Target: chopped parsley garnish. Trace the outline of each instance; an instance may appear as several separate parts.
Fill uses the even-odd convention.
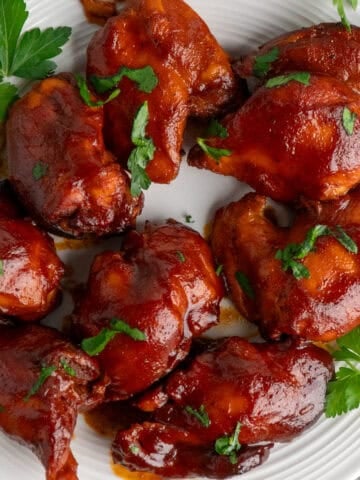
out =
[[[207,137],[212,137],[227,138],[228,136],[228,130],[216,119],[211,119],[211,120],[207,129],[206,134]]]
[[[292,81],[295,81],[305,85],[308,86],[310,83],[311,74],[307,72],[298,72],[286,75],[281,75],[270,79],[266,82],[265,86],[268,88],[272,88],[284,85]]]
[[[131,174],[131,196],[140,196],[142,189],[148,189],[151,183],[151,181],[145,170],[148,163],[154,158],[155,148],[152,138],[146,138],[146,129],[149,119],[149,113],[148,102],[146,101],[141,106],[135,116],[132,129],[131,138],[132,142],[135,146],[130,155],[128,161],[128,167]]]
[[[132,452],[135,456],[136,455],[140,452],[140,448],[136,445],[135,444],[131,444],[129,447],[131,454]]]
[[[111,340],[118,334],[124,334],[130,336],[133,340],[138,341],[146,341],[147,339],[146,335],[139,329],[130,327],[126,322],[120,319],[114,318],[110,322],[110,328],[104,328],[100,331],[98,335],[84,339],[81,343],[81,347],[88,355],[93,356],[97,355],[103,351]]]
[[[186,215],[185,216],[185,222],[191,224],[191,223],[195,223],[195,222],[192,217],[193,216],[188,214]]]
[[[69,375],[73,377],[76,377],[76,373],[75,371],[68,363],[65,359],[61,359],[60,362],[60,364],[64,371]]]
[[[197,410],[191,407],[192,406],[187,406],[185,407],[185,411],[189,414],[193,416],[198,420],[201,425],[207,428],[210,426],[211,422],[209,418],[208,414],[205,409],[204,405],[201,405],[199,409]]]
[[[244,292],[249,298],[253,300],[255,298],[255,294],[253,289],[248,278],[243,272],[238,271],[235,273],[235,277],[237,281],[237,282]]]
[[[17,88],[10,83],[2,83],[4,78],[13,76],[32,80],[45,78],[54,72],[56,68],[56,63],[50,60],[61,53],[63,45],[68,41],[71,34],[71,28],[67,27],[48,28],[42,31],[36,28],[23,32],[24,25],[29,15],[24,0],[0,0],[0,121],[5,120],[9,106],[17,99]]]
[[[0,259],[0,276],[3,276],[4,274],[4,260]]]
[[[158,84],[158,79],[152,67],[150,66],[144,66],[146,67],[135,69],[122,66],[116,75],[105,77],[101,77],[94,75],[90,76],[90,81],[97,93],[104,93],[116,87],[124,76],[135,82],[139,90],[145,93],[151,93]]]
[[[333,354],[335,359],[346,363],[347,367],[340,367],[336,373],[335,379],[328,383],[327,394],[325,406],[325,413],[327,417],[334,417],[360,407],[360,367],[352,362],[360,363],[360,327],[357,327],[349,333],[337,340],[338,349]]]
[[[56,369],[58,367],[51,365],[53,366],[42,366],[40,374],[38,378],[24,398],[24,401],[28,401],[31,397],[35,395],[46,381],[53,373]]]
[[[345,11],[344,0],[333,0],[333,5],[336,7],[342,23],[346,29],[350,32],[351,32],[351,25],[346,15]],[[354,11],[355,10],[356,10],[358,6],[358,0],[347,0],[348,4],[350,4]]]
[[[343,111],[342,120],[342,124],[344,128],[344,129],[349,136],[353,135],[354,131],[354,129],[357,117],[356,113],[352,112],[349,108],[345,107]]]
[[[296,244],[288,244],[283,250],[279,249],[274,257],[282,262],[282,268],[284,271],[291,270],[294,277],[298,280],[310,277],[310,272],[303,264],[296,261],[297,260],[305,258],[309,253],[315,251],[315,244],[318,238],[322,236],[332,236],[346,249],[350,252],[356,254],[358,253],[358,248],[355,242],[346,233],[340,226],[337,226],[333,229],[325,225],[316,225],[307,232],[305,239],[302,243]]]
[[[253,69],[253,73],[256,77],[261,78],[267,75],[271,67],[271,64],[279,58],[279,52],[280,54],[279,48],[275,47],[268,52],[262,55],[256,56]]]
[[[220,276],[222,272],[224,267],[223,268],[223,264],[222,266],[221,264],[217,266],[216,271],[216,275],[219,276]]]
[[[233,434],[229,436],[224,436],[217,439],[215,443],[215,451],[220,455],[224,455],[228,456],[231,464],[237,464],[237,452],[241,449],[241,445],[238,439],[241,428],[241,423],[238,421],[235,430]]]
[[[183,253],[184,252],[178,251],[176,251],[176,255],[180,262],[183,263],[187,260],[186,259]]]
[[[37,162],[39,163],[36,163],[32,170],[32,175],[35,181],[38,181],[47,175],[48,169],[48,165],[45,164],[41,162]]]
[[[101,100],[97,101],[93,101],[91,98],[91,93],[89,89],[85,78],[80,75],[76,75],[76,79],[80,94],[81,97],[85,104],[90,107],[100,107],[110,102],[116,98],[120,93],[119,89],[114,90],[109,96],[106,100],[102,101]]]
[[[206,139],[198,137],[197,140],[198,145],[199,145],[204,152],[206,154],[210,157],[215,160],[216,163],[220,163],[221,158],[225,156],[230,156],[232,153],[232,151],[227,149],[218,148],[207,145],[206,140]]]

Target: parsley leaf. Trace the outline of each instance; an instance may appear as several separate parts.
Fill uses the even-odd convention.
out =
[[[48,59],[58,56],[61,52],[61,48],[69,39],[72,31],[70,27],[60,27],[56,28],[48,28],[41,32],[38,27],[24,33],[19,41],[12,63],[10,74],[23,78],[30,79],[39,79],[47,77],[54,72],[56,68],[56,64]]]
[[[32,175],[35,181],[37,181],[41,179],[45,176],[47,175],[48,169],[48,165],[45,164],[41,162],[37,162],[39,163],[36,163],[32,170]]]
[[[221,138],[227,138],[228,136],[228,132],[226,128],[217,120],[212,118],[207,129],[206,134],[207,137],[213,137],[213,136]]]
[[[186,259],[184,255],[183,252],[179,251],[176,251],[176,255],[181,263],[183,263],[187,260]]]
[[[274,257],[282,262],[282,268],[284,271],[291,270],[294,277],[298,280],[310,277],[310,271],[303,265],[295,260],[305,258],[309,253],[315,250],[315,244],[317,239],[322,236],[332,236],[345,248],[351,253],[357,254],[358,248],[356,244],[346,233],[340,226],[336,226],[336,228],[332,229],[325,225],[316,225],[307,232],[305,239],[302,243],[297,244],[289,243],[283,250],[279,249]]]
[[[311,74],[307,72],[298,72],[286,75],[281,75],[270,79],[266,82],[265,86],[268,88],[273,88],[279,86],[285,85],[290,82],[292,81],[296,81],[307,86],[311,83],[310,82]]]
[[[65,359],[61,359],[60,362],[60,364],[64,370],[67,374],[73,377],[76,377],[76,373],[75,371],[68,363]]]
[[[248,278],[243,272],[238,271],[235,273],[235,277],[237,281],[237,282],[247,296],[251,299],[255,299],[255,294],[253,289]]]
[[[221,158],[225,156],[230,156],[233,152],[227,149],[223,149],[209,146],[206,142],[206,139],[198,137],[197,140],[198,145],[199,145],[204,152],[205,153],[216,161],[216,163],[220,163]]]
[[[256,77],[261,78],[267,75],[271,67],[271,64],[279,58],[279,52],[280,54],[279,48],[275,47],[268,52],[262,55],[256,56],[254,64],[253,73]]]
[[[195,223],[195,222],[192,217],[192,215],[188,214],[186,214],[185,217],[185,222],[189,224],[194,223]]]
[[[333,0],[333,5],[336,7],[342,23],[346,29],[350,32],[351,32],[351,25],[345,13],[344,0]],[[348,2],[355,11],[358,6],[358,0],[348,0]]]
[[[343,414],[360,406],[360,368],[353,364],[352,361],[360,362],[360,327],[357,327],[346,335],[338,339],[337,344],[340,348],[333,353],[334,359],[346,362],[347,366],[339,368],[333,381],[329,382],[327,392],[325,411],[326,417],[334,417]]]
[[[24,401],[28,401],[31,397],[35,395],[41,387],[46,381],[53,373],[56,369],[56,366],[42,366],[40,374],[38,378],[31,388],[28,393],[24,398]]]
[[[4,262],[1,258],[0,260],[0,276],[3,276],[4,274]]]
[[[10,83],[0,83],[0,121],[4,121],[6,119],[8,110],[13,103],[18,99],[18,90],[15,86]]]
[[[224,455],[229,456],[230,464],[236,464],[237,460],[237,452],[241,449],[241,445],[238,439],[241,428],[241,423],[238,421],[235,430],[233,434],[229,436],[224,436],[217,439],[215,443],[215,451],[220,455]]]
[[[198,420],[201,425],[207,428],[210,426],[211,422],[209,418],[208,414],[205,409],[204,405],[201,405],[199,409],[197,410],[191,407],[192,406],[187,406],[185,407],[185,411],[189,414],[193,416]]]
[[[353,135],[354,131],[355,124],[357,117],[356,113],[352,112],[349,108],[345,107],[343,111],[342,119],[342,123],[344,128],[346,132],[349,136]]]
[[[85,104],[90,107],[100,107],[111,101],[117,97],[120,93],[119,89],[114,90],[105,101],[93,101],[91,98],[91,93],[89,89],[85,78],[80,75],[76,75],[76,79],[79,90],[80,91],[80,95]]]
[[[223,270],[224,266],[221,264],[217,266],[216,271],[217,272],[215,272],[217,276],[220,276]]]
[[[24,0],[0,0],[0,71],[3,76],[9,76],[11,71],[13,60],[17,46],[18,40],[25,22],[28,17],[28,14]]]
[[[146,341],[147,339],[146,335],[141,331],[139,329],[130,327],[127,323],[120,319],[114,318],[110,320],[110,328],[104,328],[100,331],[98,335],[84,339],[81,343],[81,347],[88,355],[93,356],[97,355],[103,351],[111,340],[118,334],[122,333],[128,335],[133,339],[137,341]]]
[[[131,444],[129,447],[129,449],[132,454],[137,455],[140,451],[140,450],[139,446],[135,444]]]
[[[90,76],[90,81],[94,87],[97,93],[104,93],[116,87],[124,76],[134,81],[137,85],[139,90],[145,93],[151,93],[158,84],[158,79],[152,67],[150,66],[144,66],[146,67],[135,69],[122,66],[116,75],[105,77],[101,77],[94,75]]]
[[[135,146],[130,155],[128,161],[128,168],[132,175],[131,178],[131,196],[139,196],[142,189],[148,189],[151,183],[151,181],[145,170],[148,163],[154,158],[154,154],[156,149],[152,139],[146,137],[146,129],[149,119],[149,114],[148,103],[147,101],[142,104],[135,116],[132,129],[131,138],[132,141]]]

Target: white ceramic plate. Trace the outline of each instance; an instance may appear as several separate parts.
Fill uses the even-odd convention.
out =
[[[360,475],[360,411],[356,411],[333,420],[322,418],[310,429],[289,444],[278,445],[272,452],[268,461],[264,465],[241,477],[248,480],[356,480]],[[236,55],[253,50],[262,43],[286,31],[324,21],[337,21],[338,17],[331,0],[228,0],[220,2],[216,0],[188,0],[189,4],[204,18],[222,45],[231,53]],[[240,197],[250,189],[235,180],[192,168],[184,164],[177,179],[169,186],[152,185],[146,196],[145,208],[139,223],[146,219],[157,221],[172,217],[183,222],[185,214],[191,214],[196,222],[193,226],[201,232],[218,207]],[[73,27],[72,39],[58,61],[59,70],[81,71],[84,67],[86,45],[97,27],[88,24],[84,18],[79,0],[26,0],[31,15],[26,27],[68,25]],[[79,480],[112,480],[116,478],[111,468],[110,451],[110,440],[99,436],[88,427],[80,416],[73,443],[73,451],[79,463]],[[28,450],[0,434],[0,480],[45,480],[44,472],[39,462]],[[76,269],[76,281],[83,281],[87,278],[88,268],[95,251],[101,250],[103,245],[91,250],[74,250],[61,252],[62,258]],[[49,319],[50,323],[59,322],[63,316],[71,311],[69,295],[65,294],[65,302]],[[353,23],[360,24],[360,15],[351,11],[348,16]],[[106,246],[116,246],[119,240],[106,241]],[[224,332],[230,334],[235,327],[231,327]],[[241,322],[239,331],[245,326]]]

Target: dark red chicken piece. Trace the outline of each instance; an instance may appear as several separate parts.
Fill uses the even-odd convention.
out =
[[[74,330],[80,338],[94,337],[109,327],[112,319],[120,319],[145,334],[146,340],[137,341],[127,334],[117,334],[99,355],[99,361],[112,382],[106,395],[108,400],[124,399],[145,389],[167,373],[187,355],[192,339],[216,323],[219,311],[219,302],[222,296],[222,285],[215,272],[209,247],[199,234],[175,222],[170,221],[162,226],[147,225],[143,234],[132,232],[126,236],[121,252],[104,252],[96,258],[91,270],[87,288],[75,311],[73,322]]]
[[[211,147],[229,150],[218,161],[207,154],[197,145],[189,153],[189,164],[200,168],[205,168],[217,173],[233,176],[250,184],[257,192],[285,202],[298,200],[302,196],[315,200],[335,199],[345,194],[360,182],[360,124],[358,120],[360,113],[360,104],[359,97],[353,90],[340,80],[330,77],[311,75],[308,86],[295,80],[273,88],[261,87],[255,93],[237,112],[224,118],[222,122],[228,133],[227,138],[210,137],[206,143]],[[348,123],[343,119],[346,114],[353,119]]]
[[[45,467],[47,480],[77,480],[76,468],[77,464],[70,450],[70,443],[74,430],[78,412],[91,408],[101,402],[105,388],[103,381],[98,381],[99,369],[96,360],[90,358],[83,352],[75,348],[56,331],[41,326],[11,327],[1,326],[0,331],[0,428],[11,437],[28,446],[39,458]],[[41,377],[49,367],[53,367],[53,371],[47,372],[49,376]],[[38,383],[42,377],[43,382]]]
[[[48,229],[75,237],[89,234],[98,235],[120,232],[133,224],[142,207],[142,197],[131,197],[128,176],[115,161],[115,157],[106,150],[103,141],[103,107],[88,107],[82,100],[75,82],[71,75],[66,74],[44,80],[36,85],[30,92],[13,105],[7,124],[7,145],[10,179],[22,202],[38,221]]]
[[[256,59],[275,51],[277,59],[269,64],[269,69],[264,78],[271,77],[294,71],[303,71],[315,74],[323,74],[335,77],[340,80],[346,82],[359,92],[360,85],[360,72],[358,67],[360,60],[360,27],[352,26],[350,32],[340,23],[324,23],[287,33],[268,42],[260,48],[256,54],[250,55],[235,63],[235,69],[242,78],[252,77],[256,71]]]
[[[327,382],[331,379],[334,370],[331,356],[325,351],[313,345],[290,342],[274,344],[252,344],[238,337],[232,337],[218,342],[216,346],[197,356],[186,370],[181,370],[172,374],[164,386],[164,390],[168,397],[168,403],[155,413],[155,423],[134,424],[130,429],[119,432],[113,445],[113,459],[133,470],[145,470],[169,477],[183,477],[198,476],[223,477],[247,471],[260,463],[266,458],[270,445],[251,445],[260,442],[287,441],[297,435],[314,422],[323,411]],[[236,434],[241,447],[234,450],[233,455],[219,451],[218,439],[225,436],[230,437]]]
[[[60,282],[64,272],[63,264],[57,256],[53,241],[50,236],[36,228],[28,221],[22,220],[23,213],[20,206],[16,202],[7,182],[0,182],[0,314],[5,316],[16,317],[22,320],[31,321],[42,318],[54,308],[59,296]]]
[[[179,168],[181,147],[186,120],[189,115],[204,117],[216,114],[229,102],[236,92],[237,82],[231,68],[228,58],[201,18],[183,0],[129,0],[119,16],[110,19],[102,30],[96,33],[88,48],[88,75],[107,76],[115,75],[121,67],[136,68],[152,66],[158,79],[158,85],[150,94],[141,92],[133,82],[125,78],[118,84],[122,92],[119,97],[105,106],[106,140],[111,149],[125,165],[133,146],[130,139],[131,129],[136,113],[143,102],[148,101],[149,111],[149,121],[146,133],[153,139],[156,149],[154,159],[148,163],[146,170],[152,182],[168,183],[176,177]]]
[[[324,235],[317,239],[312,250],[301,259],[295,259],[296,263],[308,270],[308,275],[297,279],[291,270],[284,271],[282,261],[274,257],[279,249],[284,250],[289,244],[302,244],[311,228],[320,224],[332,227],[332,232],[339,233],[336,226],[341,226],[344,231],[360,247],[359,196],[358,190],[344,199],[326,203],[322,206],[299,214],[292,226],[288,228],[280,228],[268,214],[266,198],[255,194],[249,194],[241,200],[219,210],[215,217],[211,239],[212,248],[217,261],[224,265],[224,272],[231,296],[241,313],[258,324],[265,337],[277,339],[283,334],[302,337],[310,340],[327,342],[342,336],[360,324],[360,255],[347,250],[333,235]],[[239,274],[248,279],[252,294],[238,280]]]

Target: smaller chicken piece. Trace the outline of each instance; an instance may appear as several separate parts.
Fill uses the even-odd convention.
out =
[[[83,352],[76,349],[55,330],[39,326],[10,327],[0,326],[0,429],[14,439],[29,447],[39,458],[45,467],[47,480],[77,480],[77,464],[70,450],[70,443],[75,426],[78,412],[94,407],[102,401],[105,387],[104,381],[99,380],[100,372],[96,360],[90,358]]]
[[[315,341],[329,342],[345,334],[360,324],[360,256],[357,249],[360,244],[359,199],[359,191],[350,194],[346,199],[325,203],[323,207],[315,204],[311,210],[306,210],[298,214],[293,225],[288,228],[280,228],[273,219],[264,196],[249,194],[239,201],[222,208],[216,213],[211,238],[211,244],[216,260],[224,266],[224,272],[230,295],[243,315],[259,325],[261,331],[266,338],[279,339],[283,334],[300,337]]]
[[[33,321],[42,318],[54,308],[59,298],[60,288],[60,282],[64,273],[64,267],[55,250],[54,242],[50,236],[33,226],[31,222],[23,219],[23,213],[15,198],[7,182],[0,182],[0,314],[9,317],[15,317],[24,321]]]
[[[255,93],[236,113],[226,116],[221,123],[226,130],[222,138],[213,136],[206,139],[207,153],[197,145],[190,152],[188,161],[191,165],[225,175],[229,175],[246,182],[258,192],[279,201],[289,202],[299,200],[301,196],[315,200],[328,200],[338,198],[360,183],[360,124],[358,120],[360,113],[360,103],[358,94],[341,81],[331,77],[301,74],[300,77],[272,86],[268,84],[258,89]],[[210,149],[221,155],[215,155]]]
[[[84,10],[86,16],[90,22],[100,25],[104,25],[109,18],[117,14],[116,4],[122,0],[81,0]]]
[[[128,0],[119,15],[108,20],[104,28],[97,32],[88,47],[88,61],[87,70],[90,81],[92,76],[105,77],[116,75],[121,68],[132,69],[151,67],[154,71],[158,82],[156,87],[150,92],[141,91],[135,83],[127,78],[123,78],[118,85],[122,92],[116,99],[105,106],[105,135],[108,146],[126,167],[130,153],[134,146],[131,141],[131,132],[134,119],[139,108],[147,100],[149,108],[149,121],[147,127],[147,135],[152,138],[156,148],[153,158],[146,167],[146,172],[153,182],[168,183],[176,177],[179,168],[184,129],[188,116],[207,117],[220,112],[231,100],[237,92],[238,83],[232,70],[228,57],[209,30],[207,26],[191,7],[181,0]]]
[[[111,380],[107,393],[107,400],[118,400],[125,399],[147,388],[166,374],[188,354],[192,338],[197,336],[218,322],[219,304],[223,292],[221,283],[215,272],[210,250],[207,244],[198,233],[170,220],[166,225],[158,226],[147,224],[144,233],[131,232],[126,236],[121,252],[106,252],[97,256],[92,266],[86,291],[78,304],[73,317],[73,328],[79,339],[97,338],[102,348],[93,353],[98,356],[101,365]],[[114,330],[109,335],[108,342],[101,343],[109,330]]]
[[[257,53],[245,57],[234,64],[235,71],[243,78],[254,76],[264,79],[296,71],[307,72],[314,74],[323,74],[334,77],[346,83],[357,91],[360,91],[360,74],[358,66],[360,61],[360,28],[353,25],[350,32],[340,23],[321,23],[321,24],[286,33],[268,42],[259,49]]]
[[[103,107],[88,107],[82,100],[75,79],[69,74],[64,74],[46,79],[34,86],[30,92],[14,104],[7,123],[7,149],[10,180],[22,202],[37,221],[48,229],[57,233],[78,237],[88,235],[98,236],[120,232],[133,225],[142,208],[142,196],[132,197],[130,191],[130,181],[126,172],[122,170],[111,153],[105,149],[103,139]]]
[[[170,376],[163,389],[169,401],[154,414],[154,421],[134,425],[127,430],[119,431],[113,445],[113,460],[133,470],[150,471],[167,477],[182,478],[201,476],[221,478],[245,472],[263,462],[267,457],[272,444],[252,445],[261,442],[286,441],[297,435],[314,422],[323,411],[326,387],[334,372],[331,356],[325,351],[313,345],[292,342],[273,344],[252,344],[238,337],[219,340],[215,345],[196,357],[187,369],[176,372]]]

